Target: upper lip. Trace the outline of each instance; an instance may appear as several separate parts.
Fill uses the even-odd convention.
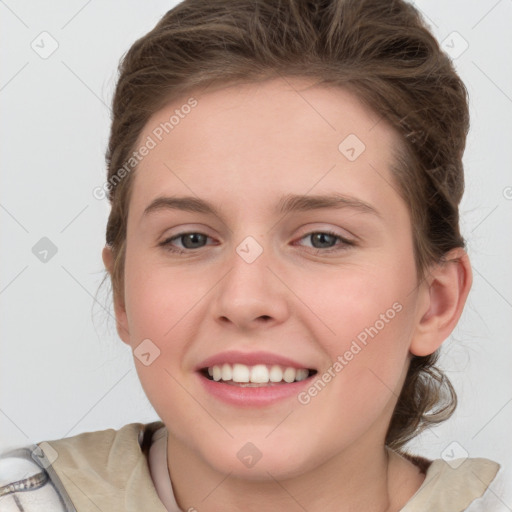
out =
[[[290,367],[298,369],[304,368],[309,369],[315,369],[310,366],[280,355],[268,352],[261,351],[251,352],[228,351],[216,354],[202,361],[196,368],[196,370],[200,370],[217,365],[221,365],[225,363],[232,364],[238,363],[253,366],[258,364],[275,365],[279,365],[285,367]]]

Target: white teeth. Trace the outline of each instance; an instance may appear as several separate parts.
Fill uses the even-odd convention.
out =
[[[232,379],[232,375],[233,373],[231,365],[227,364],[223,364],[222,369],[222,375],[221,377],[223,381],[231,380]]]
[[[248,383],[263,384],[284,382],[289,383],[296,381],[301,381],[307,378],[309,374],[308,370],[304,368],[298,369],[291,367],[282,367],[278,365],[273,365],[270,367],[264,364],[258,364],[253,366],[249,366],[242,364],[232,364],[225,363],[221,366],[217,365],[208,368],[208,374],[212,377],[214,381],[230,381],[238,383]]]
[[[287,367],[289,368],[286,368],[283,374],[283,379],[286,382],[290,383],[294,381],[295,379],[296,374],[296,370],[293,368]]]
[[[275,365],[271,367],[269,378],[271,382],[278,382],[282,381],[283,376],[283,372],[280,366]]]
[[[232,375],[232,379],[234,382],[238,382],[240,383],[245,382],[249,382],[250,380],[250,371],[248,366],[240,364],[234,364],[233,367]]]
[[[295,380],[297,381],[301,381],[307,378],[309,373],[307,369],[298,369],[296,372]]]
[[[251,371],[250,382],[255,383],[269,383],[269,372],[266,366],[262,364],[258,364],[260,365],[252,366]]]
[[[213,380],[218,381],[221,379],[222,375],[221,368],[218,366],[214,366],[213,369]]]

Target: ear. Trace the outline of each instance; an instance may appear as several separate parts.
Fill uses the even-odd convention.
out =
[[[420,284],[418,318],[409,351],[416,356],[425,356],[434,353],[448,337],[455,327],[461,315],[472,284],[472,271],[468,255],[463,248],[457,248],[448,252],[442,262],[431,267],[427,273],[427,278]]]
[[[113,302],[114,300],[114,308],[116,319],[116,327],[118,334],[122,341],[129,345],[130,344],[130,340],[127,316],[123,297],[120,297],[114,292]],[[114,260],[111,247],[107,245],[103,248],[102,257],[105,267],[110,275],[112,276]]]

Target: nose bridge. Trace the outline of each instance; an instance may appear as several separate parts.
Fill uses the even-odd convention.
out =
[[[241,242],[234,246],[234,251],[229,259],[229,263],[231,270],[228,275],[226,283],[229,287],[229,291],[241,299],[247,300],[251,298],[254,300],[264,300],[268,291],[270,273],[267,267],[270,263],[270,252],[268,239],[263,240],[261,236],[257,238],[249,234]]]
[[[230,268],[218,286],[216,317],[224,317],[239,325],[251,322],[261,317],[269,317],[281,321],[286,313],[286,299],[283,293],[283,287],[268,268],[273,266],[272,259],[272,252],[268,237],[263,238],[248,235],[239,243],[233,247],[233,252],[228,259]]]

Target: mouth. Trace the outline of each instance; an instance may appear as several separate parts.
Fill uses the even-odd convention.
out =
[[[295,400],[300,392],[311,383],[317,373],[317,368],[310,368],[306,366],[306,361],[313,361],[306,355],[302,355],[302,361],[279,354],[267,351],[260,351],[246,352],[238,350],[229,350],[211,356],[199,363],[195,369],[203,390],[211,397],[227,405],[241,409],[264,408],[268,407],[274,412],[279,411],[278,407],[285,400]]]
[[[247,365],[240,363],[225,363],[202,368],[198,371],[202,376],[210,381],[243,388],[252,387],[265,387],[282,386],[303,381],[311,377],[317,373],[316,369],[302,368],[296,368],[277,364],[269,365],[265,364]]]

